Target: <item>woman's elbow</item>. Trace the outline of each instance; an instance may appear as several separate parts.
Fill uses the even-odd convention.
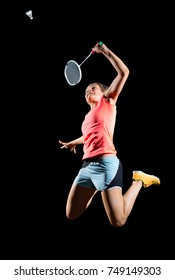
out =
[[[127,67],[124,72],[125,73],[123,73],[126,78],[129,76],[130,72],[130,71]]]

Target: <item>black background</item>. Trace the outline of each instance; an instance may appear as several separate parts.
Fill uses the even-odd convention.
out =
[[[172,136],[168,127],[172,127],[168,79],[166,75],[169,60],[167,46],[171,45],[170,29],[171,17],[168,16],[171,11],[171,7],[157,6],[141,3],[136,5],[124,3],[98,3],[82,2],[78,4],[73,2],[58,4],[52,1],[48,3],[29,1],[24,3],[9,5],[3,19],[5,40],[3,41],[4,51],[3,81],[5,85],[2,91],[2,156],[1,213],[1,239],[3,244],[0,255],[2,259],[171,259],[174,246],[173,205],[172,201],[174,189],[172,181],[173,172],[170,166],[172,152],[171,147]],[[102,41],[124,61],[130,70],[130,76],[118,100],[118,113],[114,141],[124,168],[124,192],[130,186],[132,178],[132,171],[138,169],[160,177],[161,185],[141,190],[130,216],[125,226],[119,229],[111,226],[106,217],[99,193],[94,199],[87,211],[77,221],[69,221],[65,216],[65,207],[67,196],[73,180],[81,165],[82,149],[78,147],[76,155],[65,149],[61,150],[57,140],[69,141],[81,135],[81,123],[89,108],[84,99],[85,88],[91,82],[98,81],[109,85],[116,73],[109,63],[103,56],[95,54],[82,65],[82,80],[75,86],[69,86],[64,77],[64,68],[68,60],[72,59],[81,63],[98,41]],[[31,9],[33,13],[33,21],[25,13]],[[165,23],[165,14],[168,18]]]

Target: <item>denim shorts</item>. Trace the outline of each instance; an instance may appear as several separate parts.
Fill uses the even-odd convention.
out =
[[[96,159],[91,161],[90,159],[86,160],[84,160],[82,166],[74,180],[73,184],[94,189],[100,191],[102,191],[116,187],[121,188],[123,187],[123,173],[122,164],[116,155],[111,155],[113,156],[100,157]]]

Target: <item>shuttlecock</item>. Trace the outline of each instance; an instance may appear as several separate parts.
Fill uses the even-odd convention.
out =
[[[29,16],[30,19],[33,19],[32,10],[28,10],[30,11],[26,12],[26,15]]]

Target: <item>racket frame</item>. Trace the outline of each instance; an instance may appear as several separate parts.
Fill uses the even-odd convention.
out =
[[[82,73],[80,65],[74,60],[69,60],[65,66],[64,70],[64,74],[67,81],[69,85],[73,86],[80,82],[80,81],[82,77]],[[77,82],[75,83],[71,83],[67,77],[67,73],[65,72],[67,72],[67,68],[69,63],[74,63],[77,67],[79,71],[79,78]]]

